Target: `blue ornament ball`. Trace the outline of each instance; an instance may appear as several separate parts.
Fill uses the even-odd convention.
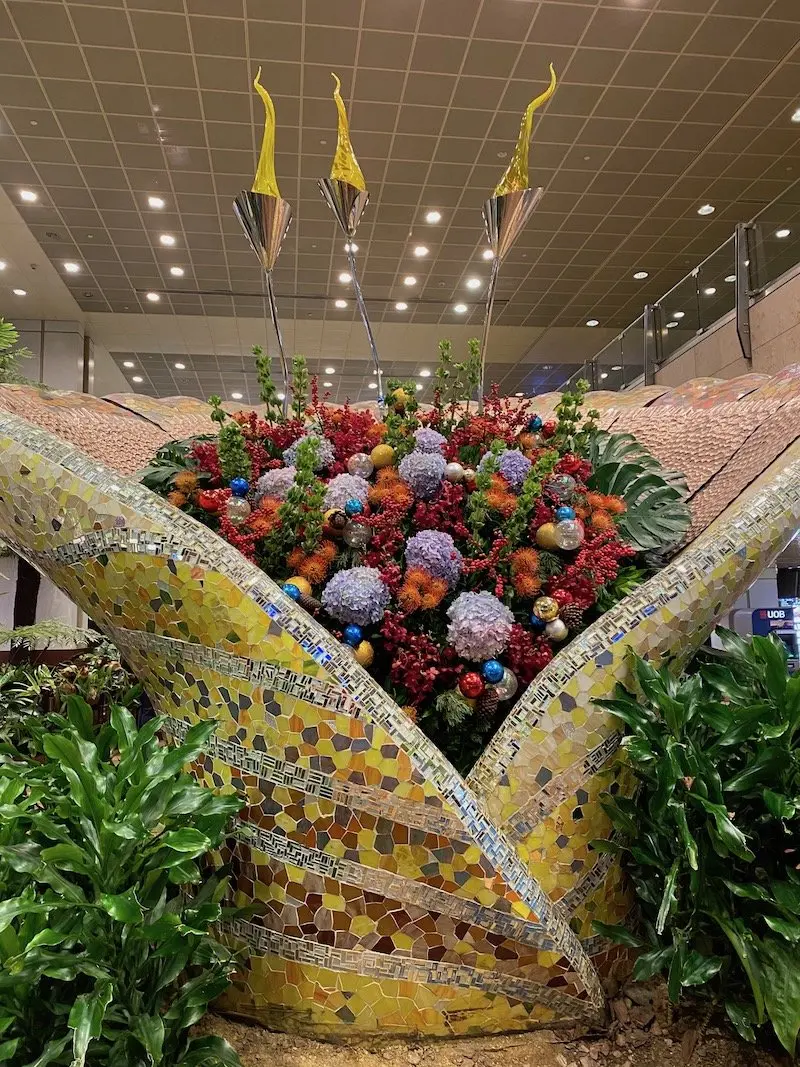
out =
[[[576,514],[573,508],[565,505],[557,508],[555,512],[555,517],[557,521],[562,521],[573,520],[576,518]]]
[[[490,684],[497,684],[504,678],[505,669],[501,663],[495,659],[490,659],[485,661],[482,667],[482,675],[484,680]]]
[[[234,496],[241,497],[245,497],[249,490],[249,482],[244,477],[236,477],[230,481],[230,488]]]
[[[344,510],[347,516],[352,517],[361,514],[364,509],[363,504],[356,498],[352,498],[346,501]]]
[[[534,630],[542,631],[545,629],[546,623],[543,619],[539,618],[535,613],[531,613],[530,620],[531,625]]]
[[[540,416],[536,415],[531,418],[528,424],[528,431],[533,433],[538,431],[542,428],[543,422]]]
[[[361,642],[363,637],[362,628],[355,624],[348,624],[344,630],[343,635],[345,643],[353,647],[357,647]]]
[[[287,582],[282,586],[283,592],[295,601],[299,600],[302,591],[295,585],[290,582]]]

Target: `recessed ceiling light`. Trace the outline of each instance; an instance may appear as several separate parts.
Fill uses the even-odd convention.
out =
[[[800,123],[800,108],[797,108],[791,116],[791,121],[794,123]]]
[[[123,363],[123,367],[130,369],[134,368],[135,364],[134,362],[130,361],[124,361]]]
[[[28,189],[22,189],[19,193],[20,199],[25,202],[31,203],[38,201],[38,193]]]
[[[413,253],[415,257],[419,258],[423,258],[429,254],[429,247],[422,245],[418,245],[413,249]]]
[[[131,380],[135,383],[142,383],[144,379],[140,376],[133,376]]]
[[[345,251],[348,252],[352,251],[354,253],[358,251],[359,247],[356,243],[352,242],[347,242],[344,246]],[[311,247],[316,247],[315,245]]]
[[[460,314],[465,314],[468,310],[468,306],[463,303],[456,303],[453,308],[454,312]]]
[[[416,391],[422,391],[423,387],[424,389],[423,384],[418,382],[417,384],[416,382]]]
[[[475,277],[471,277],[466,280],[466,287],[472,290],[479,289],[482,283],[481,278]]]
[[[369,389],[377,389],[377,383],[373,382],[370,382],[368,386]]]
[[[186,369],[185,368],[185,364],[181,362],[176,362],[174,365],[175,369],[182,370]],[[233,394],[232,394],[235,399],[237,395]]]
[[[174,266],[170,268],[170,274],[175,277],[183,277],[185,274],[185,269],[179,266]]]
[[[332,382],[328,381],[324,381],[323,383],[323,387],[327,388],[331,388],[333,384]]]
[[[416,277],[410,275],[405,277],[404,277],[403,281],[406,286],[410,287],[416,285],[417,281]]]
[[[74,274],[80,272],[80,266],[77,262],[68,261],[63,264],[64,269],[67,273]]]
[[[283,401],[285,398],[285,393],[281,392],[277,394],[277,399]]]
[[[335,374],[335,368],[333,367],[325,367],[323,372],[327,375],[331,375]]]
[[[703,291],[706,296],[713,296],[717,291],[715,287],[706,287]]]
[[[419,376],[423,378],[428,378],[431,376],[431,372],[428,368],[424,368],[419,372]]]
[[[611,367],[611,371],[618,372],[622,370],[622,365],[615,365]]]
[[[23,296],[27,295],[27,291],[21,288],[14,288],[12,291],[14,295],[19,296]]]
[[[172,234],[160,234],[159,239],[160,243],[165,246],[171,247],[175,245],[176,241],[175,237]]]
[[[395,303],[395,309],[398,311],[404,311],[408,309],[408,303],[401,301]]]
[[[148,292],[146,295],[146,299],[151,302],[159,302],[161,298],[159,293],[153,292]]]
[[[339,309],[343,309],[348,306],[348,302],[343,299],[337,299],[335,302],[335,307]]]
[[[666,324],[666,329],[669,330],[674,328],[678,326],[678,322],[676,321],[671,321]]]
[[[483,251],[482,256],[483,260],[490,260],[494,259],[494,253],[492,249],[488,248]]]
[[[734,283],[736,280],[736,276],[737,275],[733,274],[725,277],[725,279],[724,279],[726,283]]]
[[[515,395],[517,397],[523,397],[525,393],[521,392],[516,392]]]
[[[586,326],[589,327],[597,327],[599,324],[599,320],[595,319],[591,319],[586,322]]]
[[[349,284],[352,280],[352,275],[348,272],[342,272],[339,274],[338,279],[340,283],[345,284]]]
[[[5,260],[0,260],[0,271],[5,270],[7,266],[7,264]]]
[[[600,374],[600,379],[603,380],[607,379],[609,375],[608,376],[608,372],[604,372]]]
[[[697,209],[697,213],[702,216],[707,216],[713,214],[715,211],[715,207],[710,204],[705,204]]]
[[[633,276],[635,280],[643,280],[649,277],[649,273],[646,271],[636,271]]]
[[[674,312],[672,317],[675,319],[679,320],[685,317],[685,313],[681,311],[677,312]]]
[[[430,224],[436,224],[440,222],[442,217],[441,213],[437,210],[431,210],[426,213],[425,217],[425,221]]]
[[[775,238],[783,239],[787,237],[791,234],[791,230],[788,228],[780,228],[775,233]]]
[[[230,397],[234,400],[240,400],[243,398],[243,394],[240,392],[232,392]]]
[[[148,207],[155,209],[162,209],[165,207],[166,203],[164,199],[158,196],[153,195],[148,197]]]

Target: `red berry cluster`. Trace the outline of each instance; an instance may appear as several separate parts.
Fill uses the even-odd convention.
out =
[[[510,668],[517,677],[521,684],[528,684],[550,661],[553,657],[553,652],[551,646],[543,636],[534,636],[520,624],[516,623],[512,626],[508,648],[506,654]]]

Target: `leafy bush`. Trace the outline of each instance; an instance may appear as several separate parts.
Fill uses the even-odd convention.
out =
[[[187,1031],[205,1012],[210,1001],[224,991],[237,964],[236,956],[207,932],[226,914],[221,903],[228,885],[224,870],[204,877],[199,864],[205,854],[221,844],[231,817],[241,808],[237,796],[219,796],[197,784],[182,768],[201,753],[217,724],[203,723],[191,728],[180,747],[163,748],[156,736],[162,720],[153,720],[138,732],[130,712],[115,705],[108,724],[95,731],[90,707],[78,697],[71,696],[63,731],[38,736],[43,752],[33,758],[5,751],[0,769],[0,1061],[28,1067],[89,1063],[109,1067],[216,1067],[240,1063],[232,1049],[218,1037],[191,1039]]]
[[[623,854],[639,900],[642,922],[638,932],[596,924],[597,932],[642,949],[633,976],[640,981],[666,971],[670,997],[677,1002],[684,988],[707,992],[724,1001],[728,1015],[742,1036],[754,1040],[754,1026],[769,1020],[782,1044],[793,1054],[800,1025],[800,819],[800,675],[788,677],[785,648],[778,640],[756,637],[749,643],[730,631],[720,631],[726,654],[678,681],[666,667],[657,671],[641,658],[632,660],[634,681],[628,691],[619,686],[615,699],[598,701],[628,726],[623,751],[641,786],[636,800],[607,796],[602,802],[617,832],[613,840],[593,843],[597,850]]]

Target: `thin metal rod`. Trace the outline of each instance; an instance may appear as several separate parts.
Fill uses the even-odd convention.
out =
[[[385,400],[382,378],[382,374],[377,347],[360,284],[356,264],[355,255],[352,249],[352,239],[348,241],[347,253],[351,276],[357,302],[361,316],[368,338],[375,372],[377,379],[378,401],[382,406]]]
[[[478,409],[480,413],[484,410],[485,375],[486,361],[486,356],[496,290],[499,276],[499,257],[495,256],[493,260],[488,285],[485,318],[481,350],[481,367],[478,388]]]
[[[289,404],[289,368],[284,346],[278,313],[271,271],[266,271],[267,295],[272,321],[277,337],[281,363],[283,382],[283,393],[282,410],[284,419],[287,415]]]

